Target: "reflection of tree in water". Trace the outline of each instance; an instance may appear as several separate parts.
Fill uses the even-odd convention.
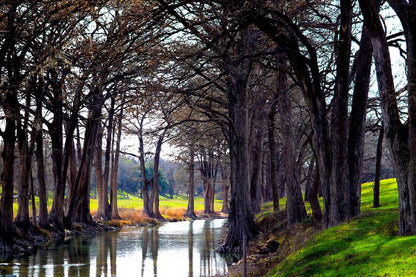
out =
[[[118,235],[114,234],[110,237],[111,243],[107,243],[107,245],[110,245],[110,252],[111,270],[111,274],[112,276],[116,276],[117,270],[117,248],[117,236]]]
[[[101,276],[105,276],[105,273],[106,275],[108,269],[107,262],[108,249],[106,240],[106,236],[101,235],[97,235],[97,248],[96,269],[96,275],[97,277]]]
[[[210,221],[206,220],[204,223],[202,234],[201,260],[200,261],[200,275],[203,276],[209,276],[213,275],[211,271],[212,267],[212,258],[211,245],[213,245],[214,241],[214,234],[213,230],[210,225]]]
[[[189,276],[192,277],[193,275],[193,244],[194,240],[193,231],[193,221],[190,221],[189,223],[188,236],[188,251],[189,269]]]
[[[142,239],[142,257],[141,276],[144,276],[145,264],[148,254],[148,250],[150,246],[150,253],[149,257],[152,259],[153,263],[153,272],[154,276],[157,276],[157,262],[158,258],[159,242],[159,233],[157,228],[153,227],[145,227],[143,228]]]
[[[202,233],[202,238],[200,268],[200,276],[213,276],[217,274],[221,274],[227,271],[227,263],[224,263],[220,255],[219,255],[214,251],[214,247],[216,240],[215,229],[211,220],[205,220]],[[223,228],[221,228],[221,232],[224,232]]]
[[[83,236],[76,238],[67,246],[68,262],[68,276],[89,276],[89,267],[84,265],[90,264],[90,249],[92,241],[93,236]],[[64,255],[55,255],[56,259],[55,260],[55,264],[64,264]],[[62,270],[62,272],[54,272],[54,276],[64,276],[63,267],[54,267],[58,270]]]
[[[143,229],[142,236],[142,261],[141,272],[141,276],[144,276],[145,263],[146,257],[147,259],[148,243],[148,227],[144,227]]]
[[[111,276],[115,276],[117,268],[116,266],[117,242],[117,233],[110,233],[106,234],[98,235],[96,239],[97,243],[97,247],[96,270],[96,277],[107,276],[109,269],[111,270]],[[108,263],[108,258],[110,258],[110,269]]]
[[[157,276],[157,265],[159,242],[159,233],[157,228],[152,228],[150,229],[151,241],[151,256],[153,259],[153,268],[154,276]]]

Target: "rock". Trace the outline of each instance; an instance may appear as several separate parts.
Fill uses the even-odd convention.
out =
[[[277,241],[273,239],[267,242],[265,247],[261,248],[259,251],[260,254],[268,254],[276,252],[280,245],[281,244]]]

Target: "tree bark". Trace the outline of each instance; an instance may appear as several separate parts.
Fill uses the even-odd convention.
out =
[[[102,150],[103,130],[102,123],[98,122],[97,140],[96,145],[95,152],[94,167],[96,179],[96,185],[98,197],[98,209],[95,218],[105,219],[108,203],[109,202],[105,203],[105,197],[104,193],[108,193],[104,189],[104,177],[102,163],[102,159],[103,155]]]
[[[355,76],[355,81],[351,112],[350,115],[350,122],[348,140],[348,150],[349,190],[346,192],[349,193],[349,203],[347,203],[347,208],[349,211],[347,214],[349,218],[358,215],[360,212],[361,196],[361,175],[362,169],[363,151],[365,128],[365,121],[367,110],[367,101],[371,75],[372,55],[372,49],[370,35],[366,27],[363,25],[359,51],[356,62],[356,66],[357,70]]]
[[[269,148],[270,170],[270,176],[272,196],[273,204],[273,208],[274,212],[278,212],[280,208],[279,205],[279,187],[278,176],[279,164],[277,160],[278,159],[277,146],[275,135],[276,125],[276,120],[278,100],[278,92],[275,92],[268,116],[268,132]]]
[[[110,107],[108,113],[107,134],[106,141],[105,160],[104,164],[103,183],[103,195],[102,202],[103,206],[101,209],[103,213],[103,219],[110,219],[110,207],[108,201],[108,190],[110,171],[110,164],[112,147],[114,122],[114,116],[115,98],[114,94],[111,99]]]
[[[265,101],[261,101],[261,103],[256,103],[257,107],[255,108],[257,116],[253,116],[250,131],[250,147],[251,151],[250,174],[251,172],[250,181],[250,192],[253,206],[253,210],[257,213],[260,211],[262,200],[261,187],[262,189],[262,176],[263,158],[264,136],[264,130],[263,126],[264,118],[264,113],[258,110],[264,107]]]
[[[332,226],[342,222],[348,217],[349,210],[345,208],[350,205],[350,201],[351,195],[348,183],[348,156],[348,150],[344,143],[348,140],[347,131],[349,87],[349,73],[351,49],[351,35],[352,13],[352,7],[351,0],[340,0],[341,21],[339,28],[339,38],[335,44],[336,60],[337,68],[336,72],[335,89],[333,103],[333,107],[331,115],[331,135],[332,165],[330,191],[331,205],[329,225]]]
[[[224,243],[219,250],[221,252],[227,252],[242,253],[242,241],[245,236],[249,242],[258,232],[258,228],[254,220],[254,213],[251,203],[249,177],[249,151],[248,147],[249,129],[249,119],[248,104],[249,100],[247,87],[247,83],[251,69],[251,61],[246,59],[242,60],[233,60],[227,61],[228,72],[227,89],[229,109],[229,115],[231,122],[229,140],[231,168],[231,190],[230,211],[228,219],[229,229]],[[245,43],[247,38],[246,30],[240,30],[236,37],[236,41],[235,53],[238,57],[244,54]]]
[[[297,81],[301,88],[310,113],[313,132],[313,145],[317,158],[321,186],[323,198],[323,227],[328,227],[330,222],[329,214],[331,205],[330,190],[330,182],[331,166],[332,166],[326,106],[325,98],[321,90],[320,70],[319,72],[317,53],[314,48],[308,41],[308,40],[294,24],[284,14],[276,14],[281,19],[282,23],[276,27],[267,18],[259,17],[253,19],[256,26],[272,39],[280,47],[284,50],[297,78]],[[303,43],[309,55],[308,59],[299,58],[302,56],[297,40]],[[286,34],[282,28],[286,28]]]
[[[14,154],[16,138],[15,129],[16,131],[16,121],[18,117],[18,109],[19,105],[17,97],[17,92],[13,91],[7,91],[2,99],[3,110],[6,118],[5,128],[2,133],[3,141],[3,150],[2,154],[3,164],[3,171],[1,175],[2,188],[1,207],[1,212],[0,216],[2,230],[7,234],[13,233],[15,226],[13,220],[13,199],[14,177],[14,162],[15,158]]]
[[[230,190],[229,183],[229,173],[227,168],[225,167],[227,166],[222,166],[221,169],[222,188],[223,194],[223,201],[222,210],[220,210],[224,213],[228,213],[229,211],[229,188]]]
[[[163,216],[161,214],[159,208],[159,180],[158,182],[159,174],[159,166],[161,149],[163,142],[167,129],[164,129],[163,134],[160,135],[158,140],[157,142],[154,159],[153,171],[152,186],[152,190],[151,197],[153,200],[153,217],[160,220],[165,220]]]
[[[409,228],[403,228],[403,234],[416,234],[416,5],[415,1],[408,1],[388,0],[390,6],[394,9],[402,24],[406,40],[407,66],[407,73],[408,85],[407,89],[408,95],[408,127],[407,131],[408,137],[408,143],[407,148],[398,150],[408,150],[408,159],[406,184],[409,195],[409,207],[404,206],[404,209],[409,210],[408,214],[407,224],[410,225]],[[388,139],[389,135],[386,131],[386,136]],[[399,231],[401,231],[400,224],[399,226]],[[385,119],[384,122],[387,126]]]
[[[113,219],[119,219],[121,218],[118,213],[117,196],[117,187],[118,173],[119,161],[120,149],[122,130],[122,120],[124,112],[124,107],[125,101],[123,98],[122,101],[119,116],[118,114],[118,118],[117,127],[118,127],[116,147],[114,154],[114,161],[112,166],[111,179],[111,200],[110,205],[111,209],[110,218]]]
[[[76,221],[88,224],[92,224],[93,222],[90,210],[90,182],[91,178],[92,164],[97,137],[99,121],[101,116],[101,112],[104,101],[102,93],[99,88],[94,88],[89,95],[89,103],[88,107],[89,113],[87,121],[84,139],[83,150],[77,177],[75,184],[71,189],[71,196],[68,200],[69,205],[65,217],[65,224],[67,228],[72,228],[73,221]]]
[[[53,95],[53,105],[52,109],[53,115],[53,119],[52,123],[47,125],[49,133],[51,139],[52,151],[51,155],[54,180],[54,189],[53,202],[49,217],[49,221],[59,229],[64,229],[64,208],[65,180],[66,176],[63,176],[63,169],[62,160],[64,159],[63,150],[63,102],[62,91],[58,88],[57,84],[54,85],[52,85]],[[56,73],[52,71],[50,74],[52,75],[52,79],[56,79]],[[50,83],[56,83],[56,80],[51,80]]]
[[[19,199],[19,205],[17,215],[15,221],[16,224],[25,229],[29,227],[30,223],[29,214],[29,201],[30,195],[29,191],[30,185],[30,177],[33,152],[36,133],[36,129],[33,128],[31,132],[31,141],[29,146],[29,132],[28,128],[29,122],[29,112],[31,101],[31,92],[26,94],[26,101],[24,113],[23,122],[20,120],[17,121],[17,138],[19,153]],[[36,77],[31,83],[31,90],[36,86]]]
[[[414,178],[409,175],[414,174],[413,163],[409,161],[412,156],[412,151],[416,151],[412,144],[412,139],[408,136],[414,136],[409,134],[409,127],[401,123],[396,97],[390,57],[387,40],[385,35],[384,30],[379,18],[378,10],[372,0],[360,0],[359,2],[364,18],[364,23],[369,31],[373,48],[376,71],[382,107],[385,135],[391,152],[393,157],[393,164],[397,180],[399,195],[399,234],[404,235],[412,235],[416,233],[414,202],[414,186],[413,182]],[[412,93],[409,89],[409,111],[412,106]],[[414,59],[411,55],[413,50],[408,49],[408,61]],[[413,121],[409,112],[409,122]],[[408,68],[408,73],[412,72],[412,68]],[[409,84],[415,80],[408,80]]]
[[[187,210],[184,215],[185,216],[190,218],[191,219],[197,219],[197,217],[194,210],[194,198],[195,172],[195,160],[194,147],[195,146],[191,145],[189,151],[189,159],[190,157],[189,165],[189,175],[188,196],[188,201]]]
[[[380,183],[382,152],[383,145],[384,131],[384,125],[383,123],[379,132],[379,135],[377,143],[376,156],[376,160],[375,179],[373,191],[373,207],[375,208],[380,207],[380,203],[379,199],[380,195]]]
[[[291,103],[288,94],[289,93],[287,75],[284,71],[277,73],[277,91],[279,91],[279,103],[280,119],[282,138],[282,159],[284,172],[286,183],[287,204],[286,204],[288,224],[290,226],[296,223],[302,222],[307,217],[306,209],[303,201],[301,188],[297,178],[296,161],[296,154],[294,134],[292,123],[293,117]]]
[[[44,227],[48,227],[48,216],[47,203],[48,199],[46,183],[46,177],[44,161],[43,146],[43,135],[42,128],[40,128],[37,133],[36,140],[36,153],[35,151],[37,166],[37,174],[39,189],[39,215],[38,222],[39,226]]]
[[[147,178],[145,161],[144,140],[143,142],[143,126],[145,118],[145,114],[144,114],[141,119],[138,133],[139,143],[139,154],[140,167],[142,183],[142,190],[143,208],[142,213],[144,216],[153,217],[153,201],[151,201],[149,194],[149,188],[150,182]]]

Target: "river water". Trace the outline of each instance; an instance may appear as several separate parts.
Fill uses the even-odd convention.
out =
[[[15,259],[8,263],[0,264],[0,276],[12,275],[37,277],[50,276],[92,276],[96,277],[107,276],[171,276],[175,277],[186,276],[227,276],[227,261],[214,251],[218,245],[218,241],[225,231],[224,219],[216,219],[214,220],[201,220],[166,223],[160,226],[152,227],[137,227],[127,228],[117,233],[109,233],[97,235],[85,235],[77,237],[73,241],[52,246],[47,249],[38,249],[36,254],[27,257]]]

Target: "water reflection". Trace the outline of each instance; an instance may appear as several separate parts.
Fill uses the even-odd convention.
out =
[[[159,227],[130,228],[117,233],[102,234],[95,236],[86,236],[78,237],[71,242],[57,244],[47,250],[39,249],[36,254],[29,257],[16,259],[9,263],[0,265],[0,275],[32,276],[36,277],[45,276],[93,276],[97,277],[112,276],[222,276],[227,274],[227,262],[215,252],[216,243],[224,231],[224,220],[199,220],[164,224]]]

